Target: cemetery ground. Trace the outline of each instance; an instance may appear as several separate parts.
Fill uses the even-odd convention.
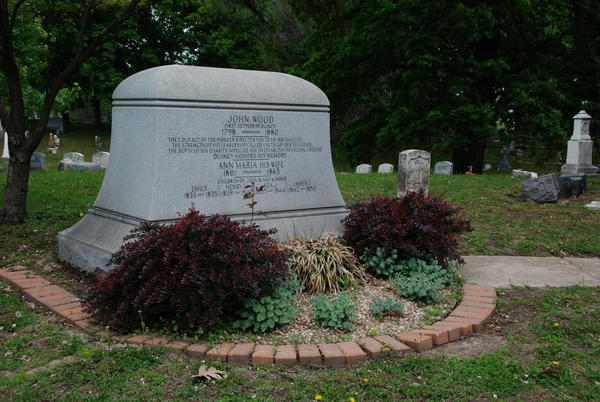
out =
[[[227,380],[208,382],[190,378],[203,363],[182,353],[159,348],[118,347],[109,336],[89,336],[75,329],[41,307],[22,301],[17,290],[0,283],[0,394],[11,400],[108,399],[305,400],[314,399],[318,394],[323,400],[456,399],[593,399],[600,391],[600,290],[596,288],[537,289],[519,288],[499,291],[498,310],[483,331],[473,337],[409,358],[388,358],[351,369],[341,370],[262,366],[233,366],[209,362],[213,366],[228,372]],[[539,205],[527,202],[521,196],[521,179],[512,179],[508,173],[489,173],[482,175],[432,176],[430,190],[437,195],[442,194],[462,209],[474,228],[462,241],[460,254],[599,257],[600,253],[600,213],[585,209],[584,205],[600,197],[600,181],[588,182],[588,193],[559,203]],[[92,136],[82,131],[64,134],[59,154],[47,158],[47,171],[32,171],[28,204],[30,218],[27,224],[18,226],[0,226],[0,268],[18,264],[26,266],[78,295],[90,278],[58,263],[56,252],[57,233],[75,223],[91,206],[101,185],[104,172],[56,171],[56,164],[65,152],[75,151],[84,153],[88,161],[94,150]],[[337,178],[346,204],[369,199],[371,195],[396,196],[396,174],[339,174]],[[0,174],[0,201],[7,176]]]

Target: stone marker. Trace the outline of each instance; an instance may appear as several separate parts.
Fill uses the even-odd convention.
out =
[[[559,178],[559,198],[566,198],[571,197],[578,196],[584,192],[587,188],[587,184],[585,174],[576,174],[562,173]]]
[[[368,164],[361,164],[356,167],[356,173],[360,174],[364,174],[371,173],[372,171],[372,166]]]
[[[422,190],[427,193],[429,181],[431,156],[429,152],[422,150],[415,150],[411,149],[400,152],[399,156],[398,171],[398,191],[397,195],[401,196],[405,194],[409,191],[417,191]]]
[[[531,179],[527,181],[523,182],[523,189],[530,200],[540,203],[551,202],[556,202],[560,191],[559,182],[557,174],[554,173],[548,174],[535,179]]]
[[[282,73],[171,65],[144,70],[125,79],[113,92],[112,129],[109,165],[99,194],[92,209],[74,226],[59,233],[59,257],[73,265],[85,269],[106,268],[107,259],[121,246],[123,237],[143,221],[167,223],[174,221],[194,204],[201,213],[208,215],[219,213],[240,221],[250,221],[252,215],[244,196],[244,186],[249,182],[265,186],[265,190],[255,196],[256,209],[265,215],[254,215],[253,221],[262,227],[279,229],[275,237],[282,240],[296,236],[313,238],[327,232],[340,233],[347,212],[336,181],[331,158],[329,100],[319,88],[303,79]]]
[[[446,175],[453,175],[453,163],[448,161],[441,161],[436,163],[434,166],[434,172],[435,174]]]
[[[57,169],[60,171],[74,170],[79,171],[93,171],[102,170],[102,167],[97,163],[81,161],[74,161],[68,158],[64,158],[57,164]]]
[[[593,210],[600,210],[600,201],[591,201],[590,203],[585,205],[586,208]]]
[[[492,165],[488,163],[486,163],[483,168],[484,171],[490,171],[492,169]]]
[[[378,173],[393,173],[394,171],[394,165],[387,163],[383,163],[378,166]]]
[[[101,169],[105,169],[107,168],[109,163],[110,154],[109,152],[97,151],[92,157],[92,162],[97,164],[100,165]]]
[[[524,178],[531,179],[538,178],[538,174],[535,172],[526,171],[522,170],[514,169],[512,172],[512,177],[515,178]]]
[[[1,158],[2,160],[7,161],[10,159],[9,149],[8,142],[8,136],[7,132],[4,131],[3,146],[3,152]],[[2,132],[3,131],[0,125],[0,132]]]
[[[33,170],[45,170],[45,163],[46,157],[44,153],[38,152],[33,152],[31,156],[30,163],[30,169]]]
[[[583,109],[578,114],[573,117],[574,123],[573,133],[568,143],[566,164],[561,167],[561,171],[565,173],[586,173],[591,174],[598,173],[598,167],[592,165],[592,154],[593,142],[590,136],[590,130],[591,116],[587,114]]]
[[[68,152],[63,155],[63,159],[68,159],[74,162],[83,162],[84,160],[84,154],[77,152]]]

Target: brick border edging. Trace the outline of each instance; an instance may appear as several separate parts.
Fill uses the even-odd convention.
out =
[[[419,353],[437,346],[454,341],[480,331],[485,321],[491,317],[495,309],[497,297],[495,289],[489,286],[473,285],[464,284],[462,288],[463,292],[463,300],[446,318],[431,325],[398,334],[393,337],[389,335],[380,335],[347,342],[293,345],[271,345],[251,343],[222,343],[210,348],[208,344],[191,344],[187,342],[148,335],[140,335],[124,338],[125,343],[154,346],[160,345],[170,349],[183,350],[191,356],[235,364],[270,363],[280,365],[292,365],[297,364],[333,367],[343,367],[364,362],[367,358],[376,359],[385,354],[402,355],[415,352]],[[89,314],[85,313],[78,298],[61,287],[53,284],[21,265],[8,270],[0,270],[0,278],[20,289],[28,299],[44,305],[52,311],[81,328],[90,331],[97,332],[88,320]]]

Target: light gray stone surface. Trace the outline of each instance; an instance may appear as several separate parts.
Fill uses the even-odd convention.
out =
[[[434,172],[435,174],[446,175],[452,175],[453,173],[453,163],[448,161],[441,161],[436,163],[434,166]]]
[[[424,192],[428,192],[431,156],[429,152],[422,150],[406,150],[399,153],[398,174],[398,196],[401,196],[405,194],[409,191],[416,191],[423,190]]]
[[[597,166],[592,165],[592,158],[593,142],[590,135],[591,116],[587,114],[583,109],[578,114],[573,117],[574,121],[573,134],[568,142],[566,164],[561,167],[561,171],[565,173],[597,173],[599,169]]]
[[[98,164],[101,168],[102,169],[106,169],[108,166],[110,157],[110,153],[109,152],[97,151],[92,157],[92,162]]]
[[[369,164],[361,164],[356,167],[356,173],[360,174],[364,174],[371,173],[372,171],[372,166]]]
[[[74,170],[79,171],[93,171],[102,170],[101,166],[96,163],[80,161],[73,161],[67,158],[65,158],[58,163],[57,169],[60,171]]]
[[[9,160],[10,157],[8,143],[8,133],[2,130],[4,129],[0,129],[0,132],[3,132],[3,150],[1,158],[3,160]]]
[[[515,178],[524,178],[531,179],[538,178],[538,174],[535,172],[526,171],[517,169],[512,170],[512,177]]]
[[[394,171],[394,165],[387,163],[383,163],[378,166],[378,173],[393,173]]]
[[[540,203],[553,202],[557,202],[560,191],[559,181],[557,174],[554,173],[548,174],[535,179],[531,179],[523,182],[523,189],[528,198],[533,201]]]
[[[486,163],[483,168],[484,171],[490,171],[492,169],[492,165],[488,163]]]
[[[277,239],[287,239],[295,236],[314,237],[325,232],[339,233],[342,229],[341,220],[348,214],[335,179],[331,157],[329,130],[329,102],[321,90],[306,80],[280,73],[183,66],[162,66],[137,73],[122,82],[113,93],[112,129],[110,161],[101,189],[93,208],[74,226],[59,233],[59,256],[73,265],[89,270],[104,268],[110,254],[117,250],[126,234],[143,221],[172,222],[194,204],[201,213],[227,215],[236,220],[249,221],[251,217],[248,201],[243,199],[244,185],[252,181],[265,187],[265,191],[256,195],[256,209],[265,215],[254,216],[254,222],[265,228],[277,228]]]
[[[590,203],[585,205],[586,208],[593,210],[600,210],[600,201],[591,201]]]
[[[63,155],[63,159],[68,159],[72,161],[73,162],[83,162],[84,160],[84,154],[77,152],[68,152]]]
[[[575,258],[541,257],[499,256],[464,256],[465,264],[459,271],[467,283],[499,287],[523,286],[542,287],[548,286],[555,287],[563,287],[575,285],[592,286],[600,286],[600,258]]]
[[[30,169],[33,170],[45,170],[46,161],[46,157],[44,153],[38,152],[33,152],[30,161]]]

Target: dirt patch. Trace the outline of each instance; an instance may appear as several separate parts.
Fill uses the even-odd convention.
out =
[[[486,353],[493,352],[501,348],[508,346],[508,342],[503,338],[504,337],[483,332],[460,340],[459,341],[445,344],[430,350],[424,353],[425,356],[430,356],[447,355],[459,357],[471,357]]]

